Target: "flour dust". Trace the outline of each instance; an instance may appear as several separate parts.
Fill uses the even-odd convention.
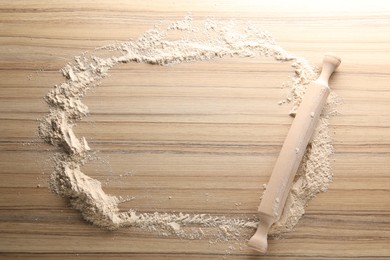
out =
[[[189,214],[164,212],[144,213],[130,209],[125,212],[120,211],[118,205],[128,199],[110,195],[104,192],[101,183],[80,170],[81,166],[86,164],[95,156],[88,144],[88,137],[77,137],[73,131],[76,123],[89,115],[89,109],[82,101],[88,91],[99,86],[102,80],[109,75],[109,70],[119,64],[134,62],[158,65],[169,65],[202,61],[231,56],[244,58],[261,56],[272,58],[280,62],[289,62],[294,70],[287,97],[282,103],[292,103],[291,115],[294,115],[308,84],[317,77],[317,70],[304,59],[288,52],[278,45],[270,35],[252,25],[239,26],[233,22],[221,22],[211,18],[203,21],[201,26],[195,26],[192,17],[188,16],[182,20],[175,22],[165,28],[156,27],[146,32],[138,39],[120,42],[98,48],[94,51],[84,53],[74,58],[74,62],[68,64],[60,70],[67,80],[57,85],[44,97],[51,111],[40,121],[39,134],[47,143],[58,147],[58,152],[54,157],[54,170],[50,178],[50,189],[61,196],[68,198],[72,206],[80,212],[84,219],[97,226],[112,230],[122,227],[130,227],[158,233],[163,236],[176,235],[184,239],[198,239],[214,236],[213,241],[223,240],[246,241],[254,233],[258,222],[258,218],[235,218],[224,216],[213,216],[206,214]],[[328,106],[322,114],[311,145],[307,150],[300,168],[295,179],[284,210],[280,220],[271,227],[270,235],[278,235],[292,230],[304,213],[307,203],[320,192],[326,191],[332,179],[330,159],[333,149],[328,124],[335,96],[333,93],[328,101]],[[184,32],[183,37],[176,39],[169,39],[168,34],[173,31]],[[111,55],[106,56],[97,56],[98,50],[107,50]],[[207,233],[210,227],[218,228],[214,234]]]

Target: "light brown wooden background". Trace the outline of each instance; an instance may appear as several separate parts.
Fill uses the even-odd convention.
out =
[[[209,245],[207,240],[189,241],[172,238],[160,238],[152,234],[124,229],[114,232],[103,231],[84,222],[79,213],[69,208],[64,200],[49,192],[46,187],[54,148],[42,143],[36,136],[37,120],[49,111],[42,98],[54,85],[63,82],[58,70],[79,53],[118,40],[134,39],[160,21],[174,21],[191,12],[195,20],[213,16],[219,19],[248,20],[269,31],[284,48],[319,65],[325,51],[337,52],[344,61],[331,82],[333,89],[344,101],[339,115],[331,120],[335,148],[334,181],[329,190],[312,201],[295,231],[285,235],[283,240],[271,240],[268,255],[262,257],[247,249],[233,251],[228,259],[390,259],[390,5],[385,1],[372,1],[340,3],[330,1],[284,1],[42,1],[0,1],[0,256],[45,259],[113,257],[127,259],[183,259],[221,259],[226,252],[226,245]],[[220,60],[166,67],[132,64],[116,68],[101,86],[84,99],[93,114],[75,128],[77,134],[85,136],[94,150],[100,150],[101,160],[85,167],[87,174],[103,181],[109,193],[136,196],[135,200],[125,205],[143,211],[178,211],[196,213],[211,213],[235,216],[251,216],[257,209],[262,184],[266,183],[291,121],[288,115],[289,105],[278,106],[277,102],[285,96],[287,90],[280,88],[281,83],[288,80],[291,70],[288,64],[278,64],[268,59],[248,59],[226,58]],[[130,177],[119,176],[130,171]]]

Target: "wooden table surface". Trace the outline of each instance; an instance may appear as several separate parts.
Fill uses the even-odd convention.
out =
[[[0,1],[0,256],[45,259],[113,257],[117,259],[222,259],[226,253],[226,245],[209,245],[207,240],[183,240],[173,237],[162,238],[150,233],[137,233],[130,229],[108,232],[84,222],[78,212],[68,207],[66,201],[47,190],[47,183],[51,169],[50,158],[54,153],[54,148],[42,142],[37,136],[38,120],[49,111],[42,98],[54,85],[64,81],[58,70],[80,53],[115,41],[136,38],[159,21],[173,21],[183,18],[190,11],[195,21],[212,16],[217,19],[242,21],[249,20],[270,33],[287,50],[319,66],[324,52],[331,51],[339,54],[343,61],[331,82],[333,90],[344,100],[338,115],[330,120],[334,141],[334,180],[328,192],[321,194],[311,202],[305,215],[294,231],[283,236],[282,240],[271,240],[268,255],[260,256],[246,248],[231,252],[227,259],[390,259],[390,5],[385,1],[370,1],[339,3],[335,1],[242,1],[40,1]],[[79,123],[75,130],[78,135],[86,136],[93,150],[99,150],[102,159],[85,167],[87,174],[101,180],[108,193],[136,196],[135,200],[125,205],[143,211],[178,211],[194,213],[214,213],[230,216],[253,215],[258,205],[262,184],[266,183],[291,122],[288,105],[278,106],[278,102],[287,92],[279,86],[288,78],[290,66],[265,59],[224,58],[218,60],[164,67],[141,64],[128,64],[115,69],[99,88],[89,94],[85,99],[92,115]],[[119,176],[126,172],[132,172],[126,178]]]

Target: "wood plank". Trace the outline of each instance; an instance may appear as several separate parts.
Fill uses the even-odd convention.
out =
[[[390,7],[386,1],[361,1],[355,4],[332,1],[319,2],[295,1],[293,5],[278,1],[171,1],[157,0],[152,2],[93,0],[46,1],[0,1],[0,257],[20,259],[188,259],[252,259],[260,257],[247,248],[245,241],[210,244],[207,239],[188,241],[173,237],[160,237],[155,234],[130,228],[109,232],[86,223],[78,212],[69,208],[67,202],[49,191],[47,182],[53,166],[50,159],[57,149],[42,142],[37,135],[38,120],[49,111],[42,97],[55,85],[65,81],[58,70],[76,55],[113,42],[137,38],[157,23],[169,24],[191,12],[195,24],[211,16],[226,21],[250,22],[271,33],[281,46],[319,66],[324,52],[331,51],[338,53],[344,60],[331,82],[332,88],[343,101],[337,110],[339,114],[330,119],[330,130],[335,148],[333,159],[334,178],[329,190],[311,201],[304,216],[293,232],[284,235],[282,240],[271,238],[269,252],[263,259],[390,259],[390,162],[390,66]],[[93,150],[98,150],[98,159],[85,165],[82,170],[101,181],[105,190],[111,194],[135,196],[134,200],[122,204],[121,209],[134,208],[144,212],[167,211],[253,217],[262,191],[262,184],[267,182],[281,146],[292,120],[288,114],[292,104],[277,105],[286,96],[288,88],[281,88],[293,73],[289,63],[280,64],[264,58],[225,58],[210,61],[163,67],[143,64],[127,64],[118,66],[110,71],[111,77],[104,79],[99,87],[89,92],[84,99],[92,114],[76,125],[76,134],[85,136]]]

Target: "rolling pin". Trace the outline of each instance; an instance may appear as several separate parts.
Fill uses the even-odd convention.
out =
[[[268,245],[267,238],[270,227],[274,222],[278,221],[281,215],[286,201],[291,188],[292,183],[308,144],[313,134],[318,120],[330,92],[328,81],[331,75],[341,62],[339,58],[331,54],[325,54],[321,73],[318,79],[310,83],[299,107],[280,152],[264,194],[258,209],[259,222],[258,227],[256,232],[249,241],[249,247],[262,253],[266,253]]]

